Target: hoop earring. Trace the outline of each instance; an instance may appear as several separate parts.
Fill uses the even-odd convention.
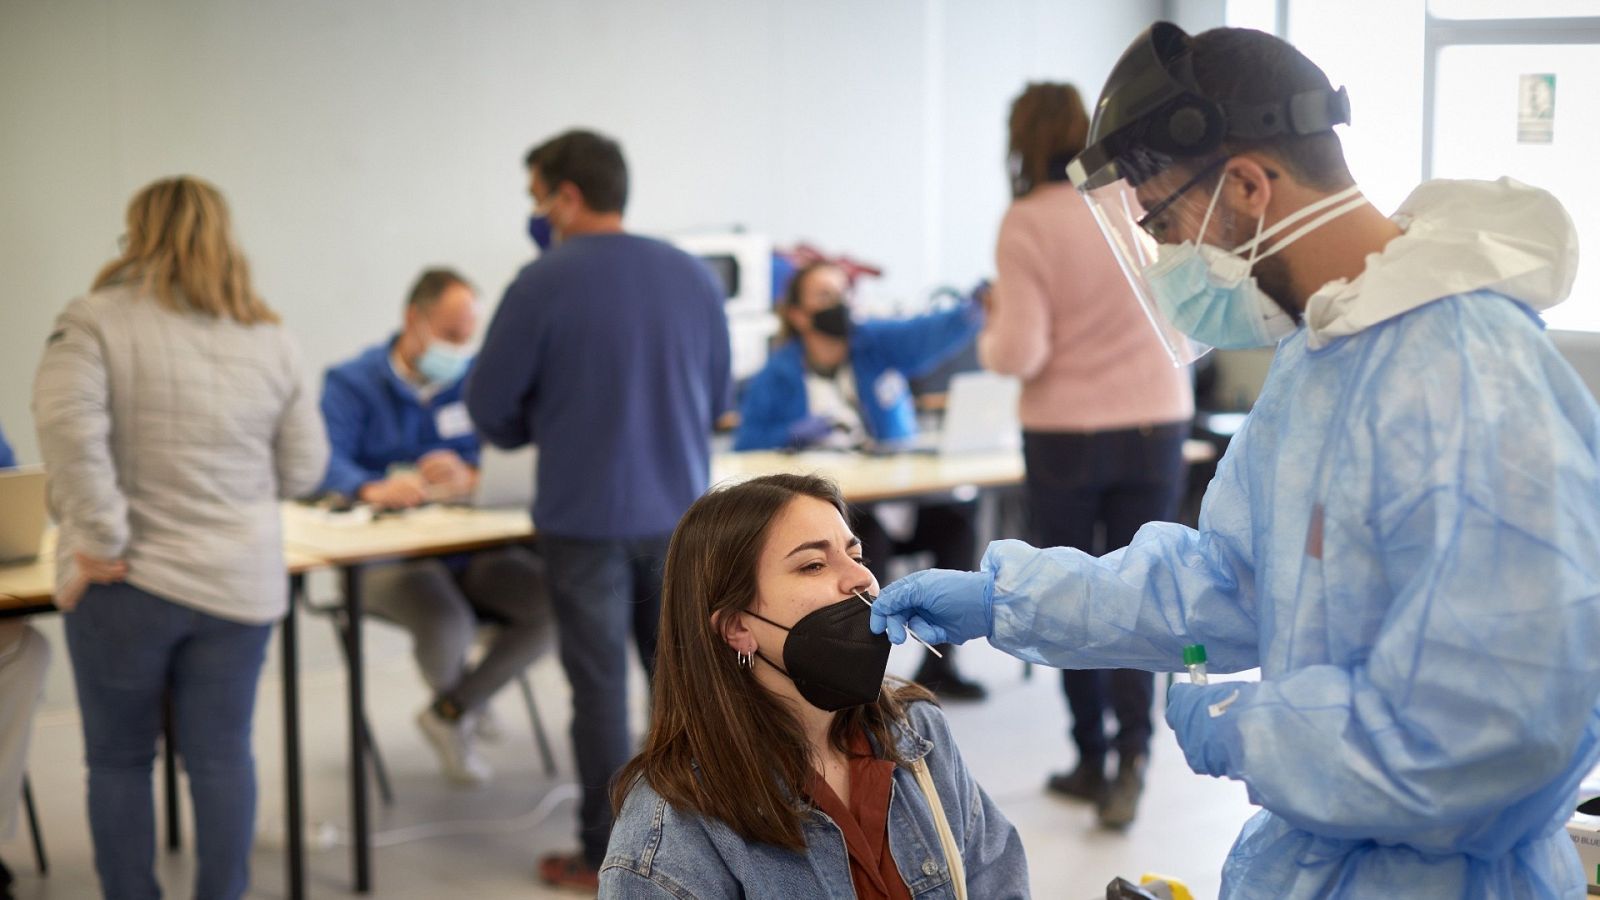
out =
[[[753,668],[753,654],[748,654],[736,651],[736,656],[739,667],[747,670]]]

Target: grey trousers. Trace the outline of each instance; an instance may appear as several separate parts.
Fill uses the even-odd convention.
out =
[[[523,547],[511,547],[472,554],[463,571],[455,572],[441,559],[414,560],[370,568],[363,581],[363,603],[370,613],[398,624],[412,634],[414,654],[422,675],[437,699],[445,699],[463,711],[476,712],[498,691],[551,646],[554,635],[548,587],[541,559]],[[496,630],[481,661],[470,668],[466,661],[481,625],[494,625]]]
[[[39,700],[50,655],[50,647],[44,636],[20,619],[0,620],[0,839],[9,839],[15,834],[21,803],[21,788],[26,766],[34,714]]]

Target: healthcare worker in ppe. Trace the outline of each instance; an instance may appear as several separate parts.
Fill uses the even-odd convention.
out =
[[[875,602],[874,625],[901,641],[908,626],[930,642],[982,638],[1025,660],[1061,667],[1179,669],[1185,645],[1204,643],[1214,670],[1261,669],[1261,681],[1173,686],[1166,717],[1196,772],[1243,781],[1261,812],[1247,823],[1223,868],[1223,897],[1583,897],[1585,877],[1564,827],[1581,779],[1600,758],[1600,656],[1592,648],[1600,623],[1600,408],[1545,336],[1537,313],[1565,298],[1575,274],[1573,223],[1549,193],[1511,182],[1426,182],[1387,220],[1356,192],[1331,127],[1348,119],[1348,103],[1316,66],[1283,41],[1259,32],[1224,28],[1193,36],[1159,22],[1125,51],[1099,100],[1089,146],[1069,167],[1176,360],[1192,357],[1195,342],[1231,347],[1280,344],[1261,396],[1209,484],[1197,531],[1166,522],[1145,525],[1128,548],[1101,557],[1004,541],[991,545],[977,574],[930,569],[889,586]]]

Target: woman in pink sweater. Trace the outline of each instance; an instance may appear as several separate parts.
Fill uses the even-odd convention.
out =
[[[1089,120],[1076,88],[1065,84],[1033,83],[1013,103],[1008,124],[1013,201],[1002,222],[996,248],[997,281],[990,296],[989,315],[977,347],[984,367],[1023,380],[1020,408],[1033,539],[1039,546],[1070,546],[1098,556],[1126,545],[1144,522],[1173,518],[1183,484],[1182,448],[1194,409],[1188,372],[1174,365],[1144,316],[1090,212],[1065,175],[1066,164],[1086,145]],[[1120,829],[1134,820],[1151,731],[1153,675],[1135,670],[1066,671],[1062,672],[1078,753],[1077,769],[1048,779],[1050,791],[1097,802],[1101,824]],[[1118,773],[1108,785],[1104,771],[1108,742],[1101,723],[1107,705],[1117,714]]]

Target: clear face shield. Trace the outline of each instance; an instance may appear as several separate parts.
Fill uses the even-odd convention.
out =
[[[1077,160],[1067,171],[1089,206],[1141,308],[1176,366],[1189,365],[1212,348],[1191,338],[1173,321],[1170,304],[1163,304],[1159,298],[1172,292],[1172,286],[1161,282],[1162,262],[1185,242],[1225,244],[1224,236],[1234,228],[1231,215],[1216,204],[1226,156],[1221,154],[1209,158],[1172,160],[1146,153],[1138,161],[1112,163],[1093,173],[1085,172]]]
[[[1176,366],[1191,363],[1211,348],[1267,347],[1294,330],[1298,318],[1260,288],[1251,274],[1256,264],[1314,229],[1362,204],[1354,188],[1309,205],[1267,227],[1262,214],[1245,223],[1221,199],[1229,141],[1252,144],[1331,131],[1335,125],[1350,122],[1346,91],[1319,87],[1257,102],[1220,101],[1207,97],[1194,78],[1191,37],[1173,23],[1156,22],[1129,46],[1112,70],[1097,104],[1086,148],[1068,165],[1067,175],[1088,204],[1136,298]]]

